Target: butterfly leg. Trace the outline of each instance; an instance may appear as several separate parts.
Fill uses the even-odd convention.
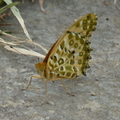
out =
[[[47,80],[45,78],[44,80],[46,92],[46,103],[48,103],[49,105],[48,98],[48,93]]]
[[[33,76],[35,78],[39,78],[40,79],[42,77],[32,75],[30,78],[30,80],[28,84],[25,88],[24,88],[20,90],[24,90],[28,89],[28,88],[30,85],[32,81]]]
[[[60,80],[62,78],[58,78],[54,79],[51,79],[52,82],[53,80],[53,82],[57,80]]]
[[[61,82],[65,90],[69,95],[74,96],[75,96],[75,95],[69,92],[66,87],[62,79]]]

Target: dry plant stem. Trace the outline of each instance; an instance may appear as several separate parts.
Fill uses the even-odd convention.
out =
[[[6,33],[0,30],[0,34],[4,35],[11,38],[15,40],[26,40],[27,41],[29,39],[24,39],[16,37],[12,35]]]
[[[116,4],[117,0],[114,0],[114,4]]]
[[[11,42],[5,41],[5,43],[0,43],[0,45],[12,45],[19,46],[19,44],[23,43],[27,43],[22,41],[18,42]]]
[[[33,44],[39,47],[44,50],[45,53],[48,53],[48,50],[43,47],[37,43],[32,41],[31,40],[31,44]]]
[[[16,40],[17,41],[22,40],[24,41],[20,41],[24,43],[28,41],[29,42],[30,42],[29,39],[18,38],[18,37],[8,34],[0,30],[0,34],[2,34],[6,36],[11,38],[12,39]]]
[[[24,88],[20,90],[24,90],[28,89],[28,88],[30,85],[32,81],[33,76],[34,78],[38,78],[41,79],[41,77],[32,75],[30,78],[30,80],[28,84],[25,88]]]
[[[117,10],[120,11],[120,10],[117,6],[116,4],[117,0],[114,0],[114,4]]]
[[[42,49],[43,49],[43,50],[46,54],[48,52],[47,49],[46,49],[40,45],[35,42],[31,41],[28,39],[19,38],[12,35],[6,33],[0,30],[0,34],[2,34],[8,37],[10,37],[10,38],[15,40],[19,42],[15,42],[15,43],[19,43],[17,44],[22,43],[27,43],[38,46],[39,47]],[[14,42],[10,42],[13,43],[14,43]],[[20,42],[20,40],[21,40],[21,41]]]
[[[62,86],[63,84],[64,89],[69,95],[74,96],[75,96],[75,95],[69,92],[66,87],[63,81],[64,80],[61,80]]]
[[[39,53],[29,49],[29,50],[22,48],[17,47],[13,47],[13,45],[11,46],[12,45],[8,46],[10,45],[5,45],[4,48],[10,51],[20,54],[33,56],[41,58],[43,58],[44,60],[45,56]],[[25,48],[27,47],[25,46],[24,46]],[[22,46],[22,45],[21,44],[21,46]]]
[[[18,45],[16,43],[18,42],[14,43],[16,42],[10,42],[3,40],[5,39],[0,38],[0,45],[7,45],[5,44],[10,45]]]

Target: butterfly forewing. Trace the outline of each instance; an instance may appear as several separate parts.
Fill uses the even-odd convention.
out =
[[[66,31],[70,31],[76,33],[81,33],[81,34],[84,38],[85,36],[87,40],[88,40],[90,36],[91,36],[93,32],[96,28],[97,22],[97,15],[93,13],[89,13],[91,14],[88,14],[80,18],[69,27],[63,34],[63,35],[60,36],[60,37],[54,44],[46,56],[44,60],[46,63],[48,60],[48,58],[52,51],[55,51],[53,50],[57,49],[57,47],[62,39],[64,38],[67,33]]]
[[[70,26],[67,30],[68,31],[74,31],[76,33],[80,33],[89,38],[92,34],[92,32],[96,29],[97,19],[97,15],[93,13],[89,14],[88,14],[80,18]]]
[[[79,19],[69,27],[52,47],[48,53],[43,61],[43,63],[46,63],[45,73],[44,73],[46,78],[48,79],[55,78],[76,78],[77,76],[86,75],[86,69],[90,67],[89,66],[88,62],[91,57],[90,58],[90,53],[92,49],[90,47],[90,43],[88,40],[92,33],[95,29],[96,28],[97,18],[96,14],[92,13],[82,17]]]

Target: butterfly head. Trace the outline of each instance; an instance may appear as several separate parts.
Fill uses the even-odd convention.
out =
[[[37,70],[37,71],[41,76],[42,77],[44,78],[44,72],[46,68],[46,63],[44,62],[39,63],[35,64],[35,66]]]

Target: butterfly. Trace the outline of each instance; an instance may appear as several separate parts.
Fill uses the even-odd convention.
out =
[[[71,25],[61,36],[54,44],[47,54],[43,61],[43,62],[35,64],[35,66],[37,70],[40,75],[40,77],[36,76],[31,76],[30,82],[26,88],[21,90],[26,90],[31,83],[32,79],[32,77],[39,78],[43,78],[45,83],[46,91],[46,101],[48,104],[48,99],[47,80],[53,81],[60,80],[62,81],[63,86],[67,93],[74,96],[74,95],[67,90],[65,85],[62,79],[73,79],[83,75],[87,76],[86,75],[86,69],[90,67],[88,63],[91,58],[90,54],[92,50],[90,47],[90,43],[89,39],[94,31],[95,31],[97,23],[97,15],[93,13],[90,13],[80,18]]]

